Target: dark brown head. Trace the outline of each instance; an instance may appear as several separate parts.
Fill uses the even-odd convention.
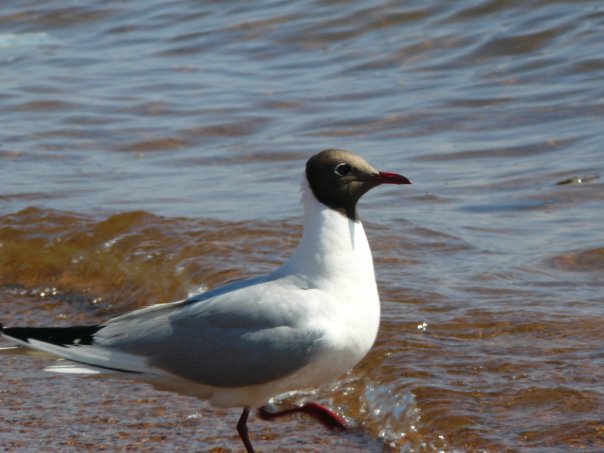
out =
[[[338,210],[354,221],[358,220],[356,205],[361,196],[371,189],[381,184],[412,184],[407,178],[399,174],[380,172],[367,163],[363,158],[348,151],[335,149],[329,149],[312,156],[306,163],[306,177],[310,187],[316,199],[325,205],[333,209]]]

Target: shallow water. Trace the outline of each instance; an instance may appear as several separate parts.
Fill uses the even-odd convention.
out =
[[[604,105],[604,10],[598,1],[521,1],[395,2],[377,7],[372,1],[236,2],[72,2],[6,1],[0,13],[0,114],[3,126],[0,136],[0,319],[6,324],[60,324],[96,322],[134,307],[175,299],[229,281],[270,271],[287,257],[300,235],[299,183],[305,159],[320,149],[339,146],[360,153],[380,169],[406,174],[413,186],[375,189],[361,201],[360,210],[373,250],[383,306],[383,320],[377,345],[357,369],[313,395],[347,417],[357,428],[351,435],[328,434],[301,417],[274,424],[254,423],[249,427],[261,450],[331,449],[368,451],[559,451],[604,449],[603,339],[604,307],[603,121]],[[24,358],[3,358],[0,383],[0,431],[15,451],[33,451],[42,444],[63,451],[93,450],[104,436],[107,450],[242,449],[232,429],[238,414],[137,386],[51,377],[41,371],[43,363]],[[26,422],[33,413],[46,423]]]

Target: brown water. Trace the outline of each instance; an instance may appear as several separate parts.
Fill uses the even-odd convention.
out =
[[[260,451],[604,451],[604,160],[604,8],[600,1],[406,1],[377,6],[372,2],[208,2],[153,0],[77,2],[4,1],[0,13],[0,117],[0,320],[7,325],[93,323],[135,307],[173,300],[228,281],[268,272],[286,259],[301,234],[298,184],[306,157],[319,150],[339,146],[359,153],[383,170],[403,173],[415,183],[411,187],[375,189],[362,200],[360,209],[374,254],[384,318],[376,346],[355,371],[309,396],[335,408],[357,427],[347,434],[332,434],[301,416],[273,424],[251,419],[250,432]],[[158,392],[141,385],[50,375],[41,371],[45,361],[4,355],[0,369],[0,443],[6,451],[241,451],[234,428],[239,412],[218,410],[196,400]],[[284,404],[304,398],[294,394]]]

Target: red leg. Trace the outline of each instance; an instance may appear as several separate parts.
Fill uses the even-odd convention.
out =
[[[315,402],[308,402],[301,407],[302,412],[306,413],[321,422],[325,426],[330,429],[346,429],[346,422],[344,418],[327,408]]]
[[[247,421],[250,410],[247,406],[243,410],[243,411],[237,424],[237,430],[244,445],[246,449],[247,453],[255,453],[252,445],[249,439],[247,425]]]
[[[272,420],[276,418],[300,412],[304,413],[314,418],[330,429],[346,429],[346,421],[341,417],[332,411],[317,403],[313,402],[308,402],[301,406],[289,409],[278,411],[270,411],[266,405],[258,409],[258,416],[264,420]]]

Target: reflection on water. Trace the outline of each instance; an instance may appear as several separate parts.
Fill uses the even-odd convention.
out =
[[[68,5],[58,1],[4,2],[0,17],[0,60],[2,64],[0,176],[0,320],[7,324],[61,324],[97,322],[134,307],[172,300],[228,281],[268,272],[285,260],[300,236],[299,182],[306,157],[333,145],[356,151],[383,170],[404,173],[415,183],[404,191],[386,187],[365,197],[359,206],[374,254],[384,319],[376,346],[356,370],[312,395],[343,413],[358,428],[350,434],[333,437],[302,418],[252,428],[266,449],[299,451],[311,445],[337,451],[470,451],[603,449],[602,344],[604,262],[602,132],[604,16],[597,2],[410,1],[378,5],[371,2],[180,2],[138,1]],[[10,357],[0,371],[0,420],[0,430],[14,451],[34,451],[44,447],[90,451],[105,441],[107,448],[146,451],[178,450],[204,439],[203,448],[241,448],[231,429],[238,414],[217,411],[195,401],[177,399],[184,411],[174,414],[170,398],[142,387],[102,382],[95,397],[90,381],[57,383],[24,358]],[[56,415],[56,424],[37,412],[42,401]],[[192,415],[205,422],[220,414],[215,425],[200,428]],[[294,393],[276,404],[294,403],[304,396]],[[164,426],[185,432],[186,443]],[[111,390],[125,403],[116,409]],[[101,437],[104,427],[112,433],[111,442]],[[123,420],[139,418],[126,428]]]

